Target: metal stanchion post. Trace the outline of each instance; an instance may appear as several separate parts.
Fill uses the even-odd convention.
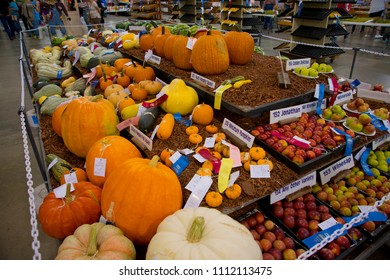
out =
[[[353,48],[354,52],[353,58],[352,62],[351,69],[349,77],[350,79],[352,78],[352,74],[353,72],[356,59],[357,53],[360,49],[358,48]]]
[[[50,27],[51,26],[47,25],[47,29],[49,37],[50,42],[52,42],[52,35],[50,31]]]

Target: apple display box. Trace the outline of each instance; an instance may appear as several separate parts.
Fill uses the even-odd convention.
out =
[[[325,236],[332,234],[332,229],[321,229],[320,224],[329,219],[341,218],[325,205],[321,203],[310,193],[299,198],[289,201],[285,199],[270,205],[269,197],[265,197],[259,201],[260,209],[287,233],[295,238],[300,243],[302,247],[307,249],[311,248],[321,241]],[[361,239],[355,240],[347,233],[337,238],[332,242],[328,243],[327,245],[316,253],[317,258],[326,260],[337,259],[335,260],[347,259],[349,255],[367,239],[363,234]]]

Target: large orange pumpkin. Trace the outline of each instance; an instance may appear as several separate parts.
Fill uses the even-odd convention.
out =
[[[189,37],[181,35],[179,35],[179,36],[176,40],[173,45],[173,55],[172,59],[175,66],[176,67],[183,70],[191,70],[193,69],[193,65],[191,63],[191,58],[192,50],[188,49],[187,47],[187,43],[189,39]]]
[[[86,159],[86,170],[89,180],[94,184],[100,187],[103,187],[104,183],[110,174],[122,163],[127,160],[132,158],[137,157],[141,158],[142,156],[139,150],[130,141],[125,138],[121,136],[107,136],[102,138],[95,142],[89,150]],[[106,159],[106,163],[105,176],[101,176],[95,175],[95,158],[102,158]]]
[[[164,57],[169,60],[172,60],[173,58],[173,46],[175,42],[180,35],[171,34],[166,40],[164,46]]]
[[[198,38],[197,39],[202,36],[207,35],[208,31],[204,29],[205,30],[200,30],[195,33],[194,38]],[[213,29],[210,31],[211,35],[216,35],[223,36],[223,33],[222,32],[218,30]]]
[[[154,46],[156,54],[161,57],[164,57],[164,49],[165,43],[168,37],[170,37],[171,34],[168,32],[166,32],[166,30],[170,31],[169,30],[163,26],[162,29],[161,34],[158,34],[155,39],[154,42]]]
[[[133,82],[138,83],[145,80],[154,80],[156,76],[155,75],[154,69],[152,67],[148,66],[145,67],[140,65],[135,68],[134,76],[133,78]]]
[[[230,63],[234,64],[243,65],[248,63],[251,61],[254,51],[254,40],[252,36],[246,32],[230,31],[223,35],[228,48]]]
[[[116,126],[120,122],[113,105],[101,95],[95,96],[86,96],[75,99],[68,104],[67,109],[63,112],[61,120],[61,126],[62,136],[65,146],[74,154],[81,158],[85,158],[90,147],[98,140],[105,136],[112,135],[119,135],[119,131]]]
[[[164,218],[182,208],[182,191],[180,183],[177,177],[173,171],[162,163],[158,162],[159,156],[154,156],[152,160],[147,159],[135,158],[127,160],[112,172],[105,182],[102,193],[102,213],[104,217],[108,212],[116,226],[120,228],[128,238],[138,245],[147,245],[156,232],[158,226]]]
[[[74,233],[75,230],[80,226],[84,224],[91,224],[98,221],[101,214],[100,209],[101,189],[89,182],[80,182],[74,185],[74,191],[70,193],[70,184],[67,184],[67,190],[64,198],[57,198],[53,192],[51,192],[46,196],[39,209],[38,215],[38,219],[42,226],[43,231],[49,236],[55,238],[62,239]]]
[[[199,38],[194,45],[192,51],[191,59],[192,65],[196,72],[200,74],[207,75],[211,75],[224,73],[228,69],[229,65],[229,55],[227,46],[225,41],[222,36],[216,35],[209,35],[209,32],[208,35],[199,37]]]
[[[141,50],[143,50],[145,52],[149,50],[149,49],[153,49],[154,45],[154,36],[153,38],[151,34],[142,34],[139,38],[139,43]]]
[[[61,119],[63,112],[66,108],[69,102],[64,102],[57,106],[53,113],[52,118],[52,127],[58,136],[62,137],[61,128]]]

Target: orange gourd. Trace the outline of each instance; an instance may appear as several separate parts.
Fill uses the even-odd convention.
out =
[[[107,98],[112,94],[115,93],[117,93],[124,90],[124,87],[118,84],[112,84],[108,86],[107,86],[105,90],[104,91],[104,97]]]
[[[80,226],[84,224],[91,224],[98,221],[101,214],[100,209],[101,193],[101,189],[89,182],[81,182],[73,185],[75,190],[71,193],[70,190],[71,184],[67,184],[66,194],[64,198],[57,198],[52,190],[46,197],[39,208],[38,218],[43,230],[48,236],[59,239],[62,239],[74,233],[75,230]]]
[[[205,128],[208,133],[214,134],[218,132],[218,127],[212,124],[208,125],[207,124],[206,128]]]
[[[193,67],[197,73],[204,75],[209,75],[222,74],[228,69],[229,65],[229,55],[227,46],[225,41],[222,36],[216,35],[211,35],[209,31],[207,36],[202,36],[197,40],[192,49],[191,62]]]
[[[171,34],[166,40],[164,46],[164,57],[169,60],[172,60],[173,58],[173,46],[175,42],[180,35]]]
[[[134,77],[135,69],[136,71],[137,66],[139,66],[139,63],[132,61],[132,64],[131,64],[125,68],[125,74],[131,79],[135,78]]]
[[[105,136],[112,135],[119,135],[119,131],[116,126],[119,122],[119,118],[113,105],[101,95],[95,96],[86,96],[75,99],[70,102],[62,115],[61,124],[62,137],[65,145],[69,151],[81,158],[85,158],[90,147],[98,140]]]
[[[164,57],[164,49],[165,43],[167,39],[171,34],[168,32],[166,32],[168,29],[163,26],[162,27],[161,34],[156,35],[154,42],[155,53],[159,56],[162,57]]]
[[[245,32],[233,31],[228,31],[224,36],[225,41],[227,46],[229,55],[229,59],[231,64],[244,65],[250,62],[252,58],[254,51],[254,39],[249,33]]]
[[[86,157],[86,172],[90,181],[94,184],[100,187],[103,187],[104,183],[110,174],[122,163],[127,160],[135,157],[139,158],[143,157],[140,152],[135,145],[125,138],[121,136],[107,136],[100,139],[93,144],[89,150]],[[105,175],[101,176],[95,175],[95,159],[105,158],[106,162]]]
[[[52,127],[58,136],[62,137],[61,128],[61,119],[63,111],[65,110],[68,104],[68,102],[64,103],[62,103],[56,107],[56,108],[53,113],[52,118]]]
[[[164,34],[170,34],[170,33],[169,29],[162,25],[158,25],[160,26],[154,26],[154,28],[150,31],[152,32],[150,32],[153,38],[154,43],[158,35],[163,34],[164,31]]]
[[[181,35],[176,39],[176,40],[173,45],[173,55],[172,59],[175,66],[176,67],[183,70],[192,70],[193,66],[191,62],[191,58],[192,50],[188,49],[187,47],[187,43],[189,39],[189,37]]]
[[[202,136],[196,133],[192,133],[194,134],[189,135],[189,141],[194,144],[198,144],[201,143],[203,139]]]
[[[192,112],[192,121],[197,124],[203,125],[207,125],[211,123],[213,119],[214,115],[214,113],[213,109],[210,105],[202,103],[195,106]]]
[[[146,89],[141,86],[139,85],[141,84],[135,84],[135,85],[131,87],[131,97],[136,101],[142,101],[147,99],[147,97],[148,93],[147,93]]]
[[[195,126],[190,126],[185,129],[187,130],[185,130],[187,135],[189,135],[194,134],[199,132],[199,129]]]
[[[260,159],[264,159],[266,155],[266,153],[264,149],[260,147],[251,147],[249,151],[250,156],[252,160],[257,161]]]
[[[241,195],[242,191],[242,187],[237,184],[233,184],[232,186],[228,187],[225,191],[225,195],[229,198],[233,200],[238,198]]]
[[[208,206],[213,207],[217,207],[221,205],[223,200],[223,198],[221,194],[215,191],[211,191],[206,194],[205,200]]]
[[[151,49],[153,49],[154,45],[154,39],[152,35],[150,34],[142,34],[139,38],[139,43],[141,50],[143,50],[145,52]]]
[[[182,189],[179,181],[175,173],[169,168],[158,161],[159,157],[156,155],[151,160],[147,159],[134,158],[126,161],[113,171],[107,179],[103,187],[101,208],[104,217],[109,209],[112,214],[112,219],[116,226],[120,228],[128,238],[138,245],[147,245],[156,232],[159,224],[168,216],[182,208]]]

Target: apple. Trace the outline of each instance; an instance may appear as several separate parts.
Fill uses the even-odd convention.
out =
[[[295,155],[292,159],[293,162],[297,165],[302,165],[304,163],[304,159],[303,157],[299,155]]]
[[[260,240],[260,242],[262,249],[263,252],[268,252],[272,247],[272,242],[270,241],[271,240],[265,239],[264,238]],[[264,255],[263,253],[263,257],[264,259]]]
[[[292,202],[294,203],[293,207],[295,210],[304,209],[305,207],[305,203],[301,201],[294,201],[296,202]]]
[[[260,236],[261,238],[263,235],[267,230],[263,224],[257,224],[254,228]]]
[[[334,253],[335,257],[339,256],[341,252],[341,248],[340,247],[337,243],[333,242],[330,242],[326,247]]]
[[[298,257],[297,256],[296,252],[292,249],[288,248],[289,249],[285,249],[282,254],[283,254],[283,259],[286,260],[294,260]]]
[[[321,213],[321,221],[320,219],[321,223],[323,221],[329,220],[327,219],[332,218],[332,215],[329,213]]]
[[[293,216],[293,218],[296,214],[296,210],[294,208],[290,207],[286,208],[284,210],[284,216]]]
[[[285,243],[281,240],[277,240],[279,239],[276,240],[272,243],[273,247],[274,248],[275,248],[281,251],[282,253],[286,248],[286,247]]]
[[[308,160],[311,160],[317,157],[316,153],[312,150],[308,150],[306,153],[306,156]]]
[[[308,221],[305,219],[297,218],[295,221],[295,226],[299,228],[308,228]]]
[[[243,225],[248,229],[250,229],[250,227],[247,221],[245,220],[241,221],[240,223]]]
[[[276,240],[276,236],[273,232],[269,231],[268,231],[264,233],[262,237],[263,238],[268,239],[272,243]]]
[[[334,241],[339,245],[342,250],[348,249],[350,247],[350,243],[349,239],[345,236],[341,236],[337,237]]]
[[[257,224],[257,223],[256,219],[252,216],[251,216],[247,218],[246,219],[246,220],[250,228],[252,228],[256,226]]]
[[[273,231],[273,232],[275,235],[277,240],[281,240],[285,237],[285,233],[281,228],[277,227],[275,227]]]
[[[362,228],[366,230],[367,231],[371,232],[375,231],[376,227],[375,223],[372,221],[368,221],[362,224]]]
[[[260,224],[264,223],[265,219],[264,215],[262,213],[258,212],[257,212],[253,214],[253,216],[256,220],[258,224]]]
[[[295,250],[297,257],[298,257],[307,251],[301,248],[300,248]]]
[[[308,201],[307,203],[306,201],[305,208],[308,212],[309,211],[316,210],[317,208],[317,206],[315,202],[313,201]]]
[[[321,216],[320,212],[319,212],[315,210],[312,210],[308,212],[308,218],[311,220],[315,220],[319,221],[321,220]]]
[[[358,239],[362,238],[362,234],[360,230],[356,228],[353,227],[348,230],[348,235],[354,240],[360,240]]]
[[[298,229],[296,234],[299,239],[302,240],[308,238],[310,235],[309,230],[306,228],[300,228]]]
[[[328,260],[333,260],[335,259],[335,255],[334,255],[333,251],[330,251],[332,250],[325,248],[323,248],[319,250],[318,253],[321,259]]]
[[[366,134],[372,134],[374,133],[376,129],[374,125],[370,124],[367,124],[363,126],[362,132]]]
[[[268,253],[264,253],[262,254],[263,260],[275,260],[275,258],[273,257],[274,256]]]
[[[280,219],[284,216],[284,208],[280,206],[276,206],[274,207],[273,208],[273,213],[275,216],[276,217]]]
[[[305,209],[300,209],[296,211],[296,213],[295,217],[305,219],[307,218],[307,213]]]
[[[285,216],[283,219],[283,223],[289,228],[291,229],[295,227],[295,220],[293,216]]]
[[[277,142],[272,145],[271,146],[273,149],[279,153],[282,153],[284,149],[284,148],[281,143]]]
[[[285,244],[286,248],[290,249],[294,249],[295,245],[295,244],[294,240],[290,237],[287,236],[282,239],[282,240]]]
[[[308,228],[310,231],[314,231],[314,230],[318,231],[319,229],[319,225],[318,227],[319,221],[315,220],[310,220],[308,223]]]
[[[283,256],[281,251],[275,248],[271,248],[268,252],[276,259],[274,260],[282,260]]]
[[[359,122],[364,125],[370,124],[372,120],[372,119],[368,114],[362,113],[364,114],[360,114],[358,118]]]
[[[250,231],[255,241],[256,240],[260,240],[260,236],[256,230],[252,229]]]
[[[329,213],[329,208],[327,206],[323,205],[319,205],[317,209],[320,213]]]
[[[266,220],[264,223],[264,225],[268,231],[272,231],[273,230],[275,226],[274,222],[270,220]]]

